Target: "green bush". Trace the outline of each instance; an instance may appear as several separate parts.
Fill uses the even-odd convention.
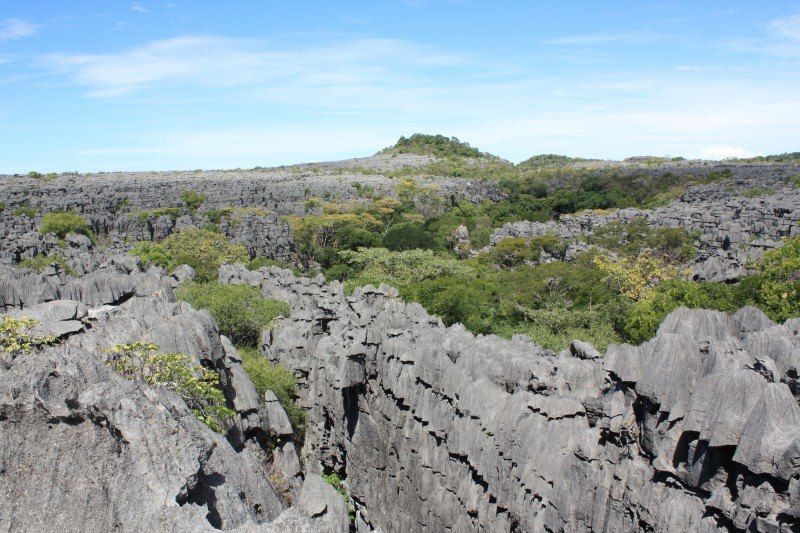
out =
[[[611,307],[605,306],[596,306],[592,308],[572,308],[561,305],[557,305],[540,309],[528,310],[525,314],[527,320],[506,331],[499,327],[499,333],[509,336],[514,333],[525,333],[536,343],[543,347],[558,351],[566,348],[571,340],[577,339],[589,342],[595,346],[598,350],[603,351],[612,343],[617,343],[621,340],[614,328],[611,315]]]
[[[87,223],[80,215],[74,212],[60,211],[56,211],[44,214],[39,231],[42,234],[55,233],[59,239],[63,239],[69,234],[80,234],[91,238],[92,236]]]
[[[177,290],[177,296],[186,301],[196,308],[207,309],[218,324],[221,332],[230,338],[235,345],[255,346],[259,341],[262,330],[278,315],[288,316],[290,307],[286,303],[262,297],[260,291],[254,287],[243,285],[232,285],[212,283],[189,283]]]
[[[383,238],[383,245],[388,249],[394,251],[399,251],[415,249],[429,249],[434,248],[436,243],[431,236],[426,230],[423,224],[412,222],[400,222],[389,227]]]
[[[305,412],[295,401],[297,395],[296,388],[296,378],[291,371],[270,361],[253,348],[244,347],[238,349],[242,357],[244,368],[254,385],[261,398],[267,390],[271,390],[276,396],[279,402],[286,412],[294,429],[298,433],[297,437],[301,437],[305,427]]]
[[[356,250],[363,247],[369,248],[379,246],[381,241],[380,236],[375,232],[354,224],[345,224],[336,231],[334,235],[336,250]]]
[[[159,208],[152,210],[139,211],[136,215],[141,221],[145,222],[151,218],[158,218],[162,216],[167,216],[171,218],[173,222],[182,214],[182,210],[179,208],[170,207],[172,208]]]
[[[671,264],[681,264],[693,258],[696,254],[692,235],[681,227],[669,227],[655,228],[648,226],[645,219],[637,218],[627,222],[615,221],[598,228],[589,239],[590,243],[595,244],[609,250],[633,257],[637,256],[646,249],[650,250],[654,256]]]
[[[789,318],[800,316],[800,236],[785,240],[782,247],[766,252],[757,266],[757,275],[754,281],[756,285],[756,299],[759,306],[775,321],[782,322]]]
[[[168,254],[163,245],[146,241],[142,241],[135,244],[130,251],[130,254],[138,257],[145,266],[154,265],[167,269],[171,269],[171,256]]]
[[[56,343],[55,337],[51,336],[39,336],[34,333],[34,328],[40,323],[33,318],[27,317],[18,318],[8,315],[0,317],[0,352],[8,354],[14,357],[37,349],[45,345]]]
[[[109,357],[107,364],[116,372],[126,379],[141,381],[150,386],[162,386],[173,390],[182,397],[195,416],[209,428],[220,433],[225,433],[224,423],[236,413],[227,407],[224,395],[219,385],[219,375],[215,372],[197,365],[190,356],[172,353],[168,354],[159,352],[159,347],[155,344],[138,341],[128,344],[121,344],[108,349]]]
[[[356,251],[342,251],[338,254],[358,273],[356,277],[347,281],[346,286],[349,290],[359,285],[387,283],[401,290],[406,287],[424,280],[445,276],[451,276],[458,275],[467,276],[472,273],[472,269],[467,264],[452,257],[436,253],[430,250],[409,250],[398,252],[393,252],[383,248],[363,248]]]
[[[675,279],[666,281],[649,291],[639,300],[626,307],[622,313],[616,315],[615,321],[619,332],[625,341],[634,344],[639,344],[655,336],[658,327],[666,316],[678,307],[699,308],[707,308],[731,312],[747,303],[737,293],[736,287],[720,283],[697,282]]]
[[[324,269],[323,273],[325,277],[328,282],[335,280],[339,281],[343,281],[352,276],[354,272],[353,268],[348,265],[344,264],[336,264],[325,270]]]
[[[190,190],[183,190],[180,195],[181,200],[185,203],[190,212],[196,211],[207,199],[206,195]]]
[[[30,206],[21,206],[12,211],[12,214],[16,216],[25,216],[30,219],[34,219],[37,213],[36,209]]]
[[[231,243],[221,234],[203,229],[188,229],[170,235],[160,243],[139,243],[131,250],[132,254],[137,256],[147,264],[154,264],[169,270],[183,264],[190,265],[195,271],[197,282],[216,281],[219,267],[223,264],[246,263],[249,259],[249,255],[243,245]]]
[[[19,267],[28,268],[41,272],[52,265],[56,265],[69,275],[76,275],[76,272],[71,267],[64,256],[58,253],[54,253],[49,255],[43,254],[39,254],[32,258],[25,259],[19,263]]]
[[[233,208],[229,207],[224,207],[222,208],[216,208],[207,210],[203,213],[208,219],[210,223],[215,224],[219,224],[222,220],[231,216],[233,212]]]

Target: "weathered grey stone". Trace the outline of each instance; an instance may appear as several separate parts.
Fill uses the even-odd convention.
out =
[[[59,339],[84,330],[85,326],[83,321],[87,316],[88,312],[86,307],[81,302],[69,300],[58,300],[41,304],[22,310],[13,311],[9,314],[19,318],[24,317],[36,319],[39,323],[32,329],[32,333],[39,336],[52,336]]]
[[[341,495],[330,485],[319,476],[314,474],[309,474],[306,478],[297,500],[296,507],[314,518],[320,518],[317,524],[318,531],[331,532],[341,532],[348,531],[349,527],[348,510],[345,502]]]
[[[447,328],[415,304],[404,304],[387,288],[365,287],[346,297],[337,284],[326,285],[276,269],[261,269],[259,279],[241,267],[228,267],[223,279],[260,287],[265,294],[286,296],[293,305],[292,315],[264,339],[264,353],[297,372],[308,422],[302,456],[306,467],[342,471],[355,502],[358,526],[393,530],[513,530],[716,531],[728,528],[795,527],[798,518],[783,511],[795,504],[785,480],[796,482],[794,416],[798,406],[785,384],[779,397],[767,391],[775,387],[756,369],[758,358],[789,360],[794,336],[788,327],[771,325],[748,309],[732,317],[719,312],[679,309],[667,317],[656,338],[640,346],[611,346],[604,359],[597,359],[591,346],[577,343],[557,356],[540,349],[520,335],[509,341],[492,336],[474,336],[460,327]],[[781,339],[767,355],[748,353],[748,338],[768,335]],[[726,493],[731,478],[737,478],[738,493]],[[355,362],[363,368],[362,373],[342,372]],[[764,490],[764,475],[780,490]]]
[[[0,371],[0,530],[74,531],[124,530],[206,530],[215,527],[232,528],[274,520],[283,510],[256,457],[248,452],[236,453],[224,439],[201,424],[175,394],[122,380],[88,352],[75,348],[54,348],[33,356],[18,357],[8,371]]]

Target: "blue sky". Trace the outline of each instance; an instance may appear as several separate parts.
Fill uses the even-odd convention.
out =
[[[399,135],[421,132],[450,134],[516,162],[539,152],[611,158],[642,154],[714,158],[800,150],[800,2],[755,1],[563,2],[449,0],[302,2],[163,0],[73,2],[0,0],[0,172],[187,169],[253,167],[364,156],[394,142]]]

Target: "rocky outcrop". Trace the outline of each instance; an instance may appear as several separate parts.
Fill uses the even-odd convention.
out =
[[[279,260],[289,260],[294,250],[290,227],[279,217],[288,214],[302,215],[307,213],[306,201],[314,197],[345,201],[358,200],[361,190],[370,190],[378,194],[394,195],[397,183],[389,174],[399,168],[424,166],[431,161],[431,157],[408,154],[399,154],[325,163],[248,170],[74,174],[61,174],[50,182],[23,176],[1,176],[0,202],[5,208],[0,211],[0,263],[15,263],[40,254],[61,253],[79,274],[92,271],[91,253],[84,249],[83,259],[75,259],[72,244],[63,252],[54,236],[42,236],[37,231],[43,213],[60,210],[75,210],[86,219],[93,233],[112,242],[116,252],[124,252],[131,242],[161,240],[177,229],[188,227],[201,227],[213,221],[205,215],[212,209],[258,207],[258,212],[244,213],[236,219],[219,223],[219,228],[227,237],[245,245],[252,256],[257,255]],[[451,201],[464,200],[477,202],[487,198],[499,199],[501,195],[496,184],[484,181],[442,177],[431,180],[436,185],[438,194]],[[187,190],[204,195],[205,199],[199,211],[190,213],[180,197]],[[21,207],[37,213],[31,218],[18,212]],[[177,210],[168,214],[158,209]]]
[[[800,504],[796,490],[800,476],[800,410],[797,400],[797,366],[800,361],[799,321],[778,325],[752,307],[731,315],[711,311],[679,309],[668,316],[654,339],[639,346],[612,346],[603,357],[587,343],[576,343],[558,355],[540,348],[522,335],[507,340],[492,336],[475,336],[458,326],[447,328],[417,305],[401,302],[390,287],[365,287],[346,297],[339,283],[325,284],[323,279],[296,278],[288,271],[266,269],[253,273],[238,267],[224,267],[220,281],[255,285],[266,295],[292,296],[292,316],[264,338],[263,352],[300,375],[309,424],[302,454],[307,468],[338,472],[345,480],[356,507],[358,528],[376,527],[388,531],[575,531],[588,530],[621,531],[788,531],[800,527]]]
[[[635,219],[643,219],[651,227],[680,227],[697,234],[696,243],[699,251],[692,267],[697,279],[716,281],[737,280],[745,271],[747,258],[759,258],[763,251],[779,246],[782,239],[800,234],[800,189],[784,187],[779,193],[752,198],[737,196],[726,196],[720,199],[699,199],[693,194],[672,202],[668,205],[651,210],[633,209],[622,209],[609,213],[588,212],[563,216],[559,220],[542,223],[525,221],[506,224],[492,233],[490,240],[491,246],[508,237],[528,238],[550,234],[572,242],[571,248],[585,249],[586,245],[582,242],[598,228],[613,222],[629,222]]]
[[[317,477],[302,478],[296,456],[290,494],[275,492],[273,471],[290,465],[288,449],[273,450],[274,443],[291,436],[282,407],[262,401],[243,369],[241,358],[208,314],[174,301],[171,289],[178,280],[158,270],[125,272],[124,259],[90,275],[62,283],[58,275],[52,286],[57,294],[45,301],[17,298],[12,315],[38,319],[34,334],[53,336],[58,344],[14,357],[4,352],[0,358],[0,530],[74,531],[133,530],[205,531],[218,529],[246,531],[344,531],[348,522],[347,508],[340,494]],[[197,419],[180,396],[170,390],[120,378],[106,363],[108,347],[140,340],[155,343],[165,352],[190,354],[198,364],[216,371],[228,405],[235,413],[224,436],[210,430]],[[31,287],[42,279],[13,269],[6,274],[17,281],[15,287],[22,295],[37,294]],[[298,495],[296,505],[286,508],[291,491]],[[175,273],[183,279],[191,279],[191,273],[182,268]]]

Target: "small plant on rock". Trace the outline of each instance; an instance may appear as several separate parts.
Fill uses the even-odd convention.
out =
[[[109,356],[108,365],[125,379],[141,381],[150,386],[166,387],[180,395],[197,418],[209,428],[219,433],[225,433],[224,422],[235,415],[234,411],[227,407],[224,395],[219,386],[219,374],[196,364],[191,357],[185,354],[161,353],[157,345],[141,341],[126,344],[120,344],[108,349]]]
[[[12,211],[13,216],[24,216],[30,219],[32,219],[36,217],[37,212],[35,208],[28,206],[21,206]]]
[[[196,211],[207,199],[206,195],[190,190],[183,190],[180,195],[181,200],[185,203],[190,212]]]
[[[73,275],[78,275],[69,264],[64,256],[59,253],[47,254],[39,254],[31,258],[25,259],[19,263],[19,267],[29,268],[41,272],[53,265],[55,265],[68,274]]]
[[[5,315],[0,320],[0,351],[9,354],[13,357],[25,353],[32,351],[46,345],[54,343],[56,339],[52,336],[41,336],[37,335],[32,331],[35,326],[39,324],[38,320],[29,317],[17,318],[9,315]]]
[[[239,352],[243,360],[243,366],[261,398],[267,390],[271,390],[275,395],[288,416],[297,436],[301,439],[305,428],[305,411],[295,403],[297,385],[295,375],[290,370],[272,362],[252,348],[240,347]]]
[[[348,508],[348,515],[351,523],[355,522],[355,510],[352,499],[347,489],[344,485],[344,481],[335,471],[321,476],[324,481],[334,487],[334,488],[343,498]]]

